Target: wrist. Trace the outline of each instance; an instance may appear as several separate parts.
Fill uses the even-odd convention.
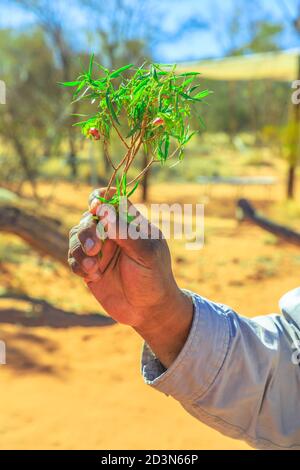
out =
[[[169,367],[181,350],[184,345],[190,330],[193,318],[193,303],[191,297],[178,288],[177,291],[170,296],[163,302],[146,315],[142,323],[134,328],[141,337],[148,343],[150,347],[165,367]]]

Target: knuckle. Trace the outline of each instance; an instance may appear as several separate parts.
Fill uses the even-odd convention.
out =
[[[93,200],[98,196],[104,196],[106,192],[106,188],[105,187],[101,187],[101,188],[94,189],[90,194],[88,198],[88,205],[90,206]],[[116,188],[112,186],[109,190],[107,196],[110,197],[115,193],[116,189]]]
[[[82,272],[81,268],[79,264],[76,260],[76,259],[71,257],[71,258],[68,259],[68,263],[71,270],[74,274],[82,276],[83,273]]]
[[[80,244],[77,244],[77,245],[73,247],[71,254],[71,258],[72,257],[78,262],[82,259],[83,255],[82,249]]]
[[[90,194],[88,198],[88,204],[90,205],[94,198],[101,195],[105,190],[105,188],[96,188],[98,189],[94,189]]]
[[[86,227],[85,226],[93,223],[93,217],[91,213],[92,212],[86,211],[82,216],[80,220],[79,227],[79,231],[82,227]]]
[[[70,229],[69,234],[69,239],[70,239],[75,236],[78,232],[79,228],[79,225],[75,225],[77,226],[74,226]]]
[[[89,239],[96,240],[97,237],[96,232],[96,228],[94,227],[88,227],[90,228],[83,229],[78,235],[79,242],[84,245],[86,240]]]
[[[86,232],[95,231],[96,222],[91,218],[93,217],[85,217],[80,224],[78,232],[78,236],[84,236]]]
[[[73,238],[69,246],[69,250],[68,254],[69,258],[75,257],[73,256],[78,253],[79,250],[81,250],[81,247],[80,242],[78,238],[78,236],[75,237],[77,238]]]

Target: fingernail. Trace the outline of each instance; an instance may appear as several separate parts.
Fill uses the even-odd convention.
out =
[[[85,241],[84,246],[85,250],[88,251],[92,250],[92,248],[93,248],[95,244],[93,240],[90,238],[89,238]]]
[[[89,258],[85,258],[82,263],[85,270],[89,270],[94,267],[96,263],[95,259]]]

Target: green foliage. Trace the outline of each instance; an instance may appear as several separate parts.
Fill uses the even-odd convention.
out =
[[[200,90],[199,73],[193,72],[177,74],[175,65],[145,64],[137,68],[132,64],[126,65],[112,72],[94,61],[94,56],[91,56],[88,70],[83,72],[75,81],[62,83],[66,87],[76,87],[73,97],[74,101],[89,100],[94,108],[94,113],[74,125],[80,127],[85,136],[91,139],[95,138],[95,129],[99,134],[96,140],[103,139],[105,146],[109,144],[113,132],[115,132],[126,148],[126,153],[116,167],[112,164],[114,171],[109,184],[116,183],[117,191],[115,199],[122,195],[130,195],[127,186],[140,180],[152,163],[157,162],[164,163],[171,158],[176,157],[182,160],[184,148],[193,136],[201,130],[202,122],[198,109],[201,103],[211,92],[207,90]],[[142,145],[147,152],[150,159],[148,164],[134,181],[127,183],[126,174]],[[197,130],[191,131],[191,124],[194,114],[197,119]],[[95,65],[99,71],[97,77],[93,77],[93,69]],[[123,174],[118,177],[119,170]]]
[[[249,42],[244,45],[236,51],[235,50],[235,55],[247,53],[261,53],[265,52],[276,51],[280,49],[278,45],[278,37],[283,30],[283,26],[281,24],[267,21],[257,21],[253,26],[253,36]]]

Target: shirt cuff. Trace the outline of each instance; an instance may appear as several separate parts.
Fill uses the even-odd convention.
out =
[[[167,370],[155,356],[147,344],[144,345],[142,356],[142,372],[145,382],[160,391],[177,399],[182,402],[193,401],[199,398],[206,393],[214,381],[220,370],[224,361],[228,350],[230,338],[230,329],[228,315],[229,308],[221,304],[217,304],[189,291],[184,292],[192,297],[194,308],[194,313],[193,320],[190,332],[185,344],[177,357],[171,366]]]

